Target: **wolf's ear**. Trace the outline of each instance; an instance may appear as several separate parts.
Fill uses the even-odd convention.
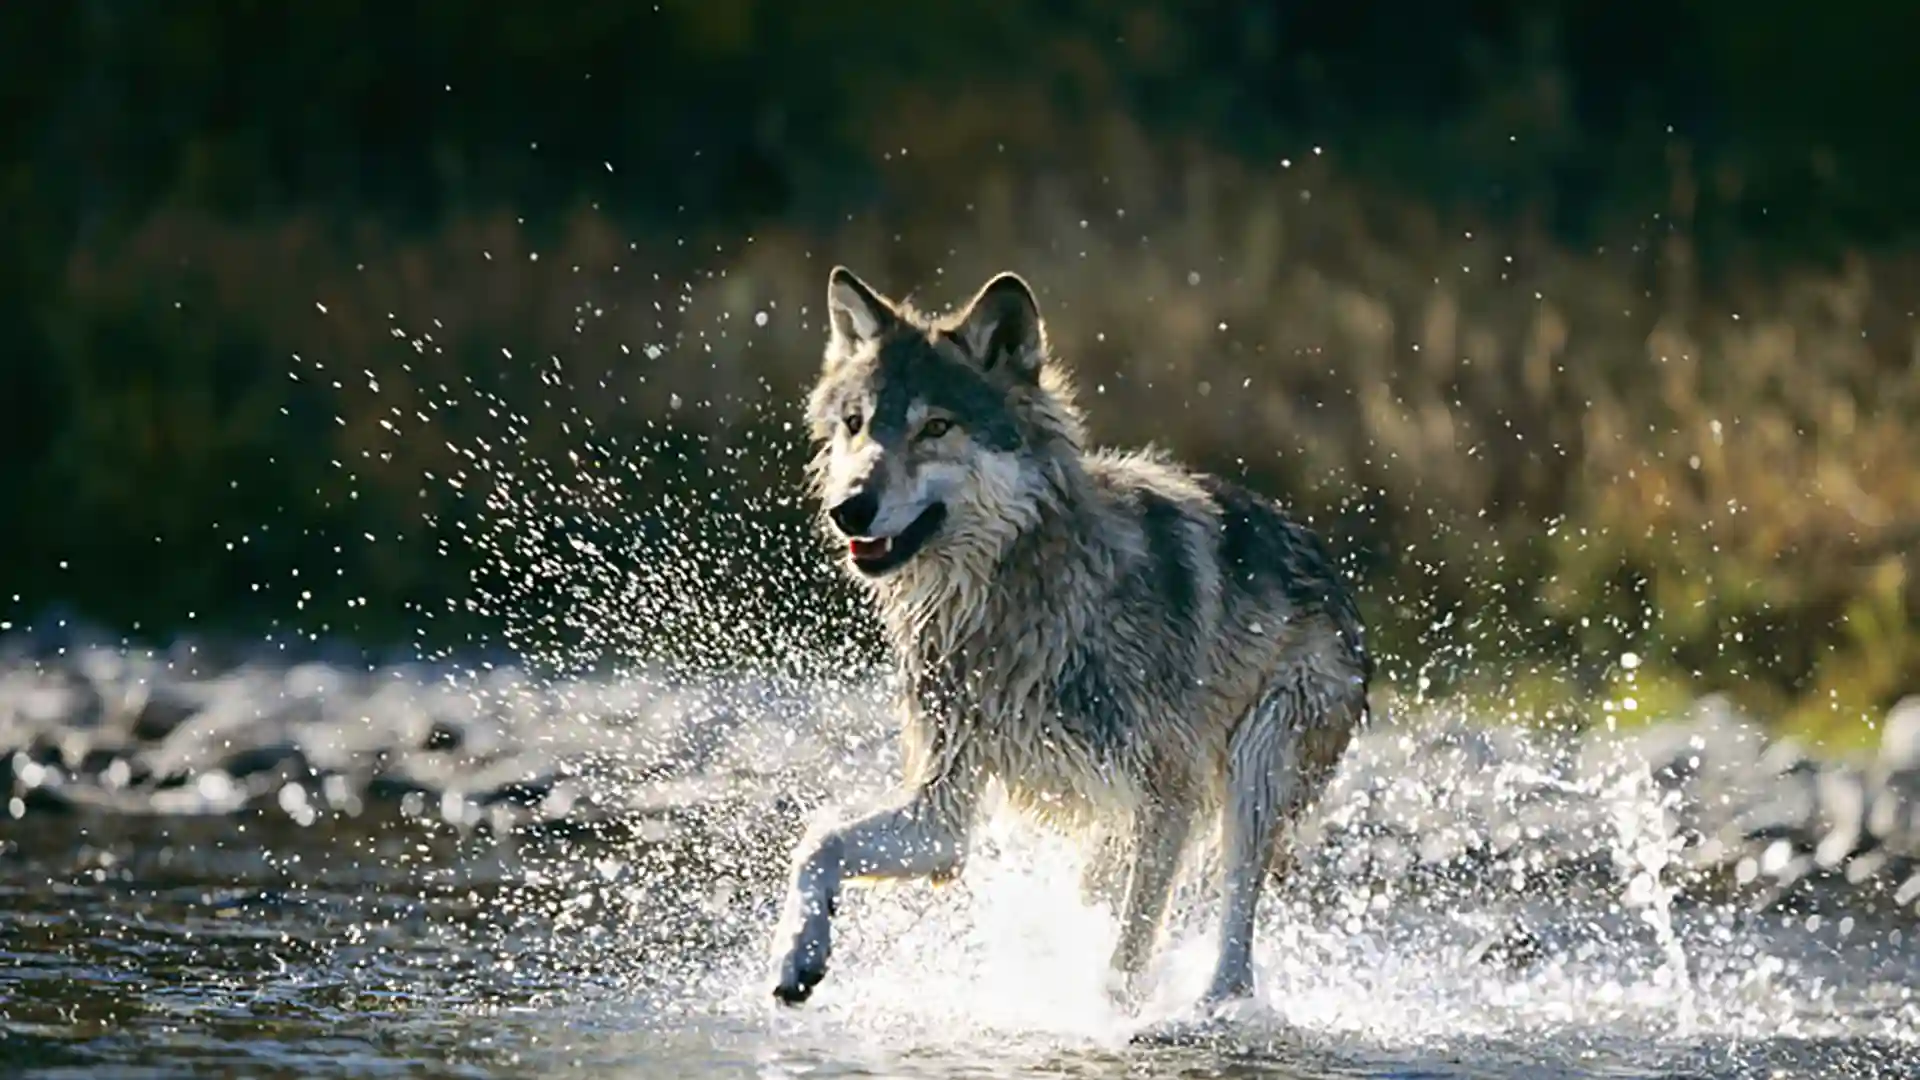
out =
[[[846,267],[837,265],[830,273],[827,302],[833,336],[837,342],[849,346],[874,339],[895,322],[898,316],[890,304]]]
[[[1045,331],[1032,290],[1018,274],[1004,271],[990,280],[975,296],[957,322],[953,334],[966,350],[987,371],[1003,370],[1009,374],[1030,380],[1037,378],[1046,352]]]

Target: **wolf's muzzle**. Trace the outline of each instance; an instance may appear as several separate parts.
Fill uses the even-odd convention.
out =
[[[835,527],[848,537],[861,537],[870,528],[879,510],[880,502],[879,497],[870,491],[861,491],[829,509],[828,514]]]

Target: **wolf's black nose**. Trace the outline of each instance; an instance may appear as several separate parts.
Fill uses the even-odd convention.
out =
[[[870,491],[863,491],[844,500],[829,510],[829,516],[837,528],[844,534],[850,537],[863,536],[872,523],[879,509],[879,498]]]

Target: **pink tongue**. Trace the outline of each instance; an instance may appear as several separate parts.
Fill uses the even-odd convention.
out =
[[[850,552],[853,557],[860,558],[873,558],[884,554],[890,546],[890,541],[885,539],[879,540],[866,540],[854,539],[849,542]]]

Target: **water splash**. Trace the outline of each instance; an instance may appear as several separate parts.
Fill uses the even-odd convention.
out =
[[[1742,1042],[1872,1037],[1911,1043],[1912,1002],[1870,1021],[1830,979],[1874,950],[1794,942],[1798,955],[1773,955],[1774,939],[1721,910],[1668,908],[1657,957],[1640,949],[1648,921],[1582,902],[1535,901],[1533,923],[1565,938],[1549,960],[1531,972],[1493,972],[1471,960],[1470,910],[1368,903],[1323,905],[1294,892],[1262,919],[1256,1001],[1204,1044],[1214,1053],[1322,1060],[1345,1075],[1371,1061],[1472,1060],[1491,1070],[1504,1054],[1622,1075],[1649,1075],[1725,1053]],[[1077,892],[1078,853],[1070,844],[1010,818],[995,817],[965,879],[944,889],[909,884],[849,892],[835,972],[804,1011],[777,1010],[767,1000],[761,936],[704,970],[668,1021],[651,1012],[647,1023],[725,1029],[758,1044],[761,1064],[770,1070],[816,1065],[945,1075],[960,1060],[1019,1070],[1069,1060],[1089,1076],[1124,1072],[1131,1037],[1184,1016],[1212,966],[1210,911],[1180,921],[1151,977],[1148,1002],[1137,1016],[1115,1012],[1102,993],[1102,965],[1117,931],[1107,911],[1085,907]],[[1650,833],[1634,834],[1639,873],[1659,862]],[[1696,979],[1670,974],[1682,941],[1690,939]]]
[[[1655,782],[1650,769],[1643,767],[1629,771],[1603,795],[1611,807],[1620,843],[1613,853],[1628,884],[1622,902],[1649,926],[1665,960],[1655,974],[1657,984],[1675,991],[1674,1036],[1685,1038],[1693,1033],[1699,1019],[1686,951],[1674,930],[1673,906],[1677,888],[1662,876],[1674,862],[1682,842],[1675,828],[1672,811],[1679,801],[1678,791],[1662,791]]]
[[[1857,908],[1841,920],[1718,899],[1698,887],[1698,798],[1676,806],[1667,775],[1618,744],[1595,746],[1585,773],[1555,743],[1455,726],[1455,717],[1406,715],[1359,738],[1323,811],[1308,825],[1299,877],[1271,895],[1259,929],[1255,1004],[1201,1050],[1128,1047],[1142,1027],[1180,1019],[1205,981],[1215,938],[1210,852],[1190,869],[1140,1017],[1113,1013],[1100,990],[1113,919],[1080,901],[1076,846],[1007,816],[993,816],[963,879],[942,889],[917,883],[848,893],[834,974],[804,1011],[776,1012],[767,995],[767,946],[793,835],[815,810],[878,798],[899,767],[878,685],[866,679],[788,680],[686,676],[535,678],[503,669],[451,686],[425,668],[366,676],[303,667],[223,675],[148,761],[226,775],[228,795],[246,800],[246,843],[280,853],[271,896],[220,902],[181,921],[205,965],[225,934],[256,965],[260,934],[318,940],[274,986],[304,1008],[333,1009],[331,993],[388,1002],[355,1024],[450,1011],[529,1061],[607,1059],[644,1073],[732,1063],[750,1071],[1127,1075],[1148,1055],[1194,1052],[1197,1070],[1248,1057],[1307,1075],[1397,1074],[1453,1059],[1468,1076],[1558,1064],[1571,1075],[1747,1075],[1739,1054],[1808,1055],[1828,1075],[1861,1054],[1877,1065],[1912,1060],[1920,1012],[1908,923]],[[232,762],[272,746],[328,772],[298,802],[281,794],[310,780]],[[8,760],[33,790],[83,794],[58,758]],[[206,839],[185,849],[230,891],[236,852]],[[166,845],[131,842],[77,877],[87,886]],[[1532,939],[1495,964],[1477,947],[1489,932]],[[375,783],[374,762],[419,770]],[[245,993],[241,977],[222,974],[220,1000]],[[158,672],[125,662],[119,678],[153,681]],[[200,811],[218,829],[227,796]],[[201,793],[193,771],[168,792]]]
[[[566,850],[520,880],[528,911],[552,913],[547,933],[525,946],[537,968],[594,971],[605,994],[570,985],[542,1006],[568,1016],[590,995],[618,1045],[621,1030],[736,1047],[764,1074],[837,1068],[939,1072],[986,1051],[1029,1068],[1071,1057],[1074,1072],[1101,1072],[1144,1025],[1180,1018],[1211,967],[1214,930],[1205,856],[1176,893],[1177,912],[1140,1016],[1116,1014],[1101,992],[1114,921],[1079,899],[1077,849],[997,816],[959,884],[855,890],[846,901],[833,976],[804,1012],[771,1012],[763,957],[792,834],[807,812],[878,796],[895,766],[871,673],[877,644],[825,557],[810,560],[797,469],[781,478],[766,463],[797,460],[791,424],[770,413],[734,446],[664,430],[647,444],[622,443],[576,408],[562,417],[513,408],[515,396],[471,384],[428,392],[406,437],[439,440],[437,482],[453,492],[443,530],[473,566],[472,612],[489,617],[529,676],[458,675],[464,691],[536,718],[554,742],[577,738],[589,712],[615,718],[570,780],[592,798],[643,817],[631,850],[588,864]],[[1269,902],[1257,950],[1257,1000],[1229,1035],[1235,1046],[1359,1059],[1378,1054],[1434,1059],[1471,1047],[1485,1059],[1520,1048],[1588,1068],[1662,1069],[1696,1050],[1754,1038],[1910,1038],[1920,1013],[1898,985],[1870,934],[1834,941],[1809,928],[1762,928],[1737,905],[1687,902],[1675,799],[1646,762],[1624,754],[1584,774],[1567,767],[1567,749],[1492,728],[1421,697],[1437,670],[1485,659],[1469,654],[1423,658],[1415,701],[1424,713],[1359,743],[1326,807],[1301,833],[1310,855],[1294,887]],[[1518,929],[1536,942],[1532,961],[1486,965],[1476,941]],[[1582,862],[1608,865],[1611,874],[1582,876]],[[1438,715],[1443,738],[1419,728]]]

